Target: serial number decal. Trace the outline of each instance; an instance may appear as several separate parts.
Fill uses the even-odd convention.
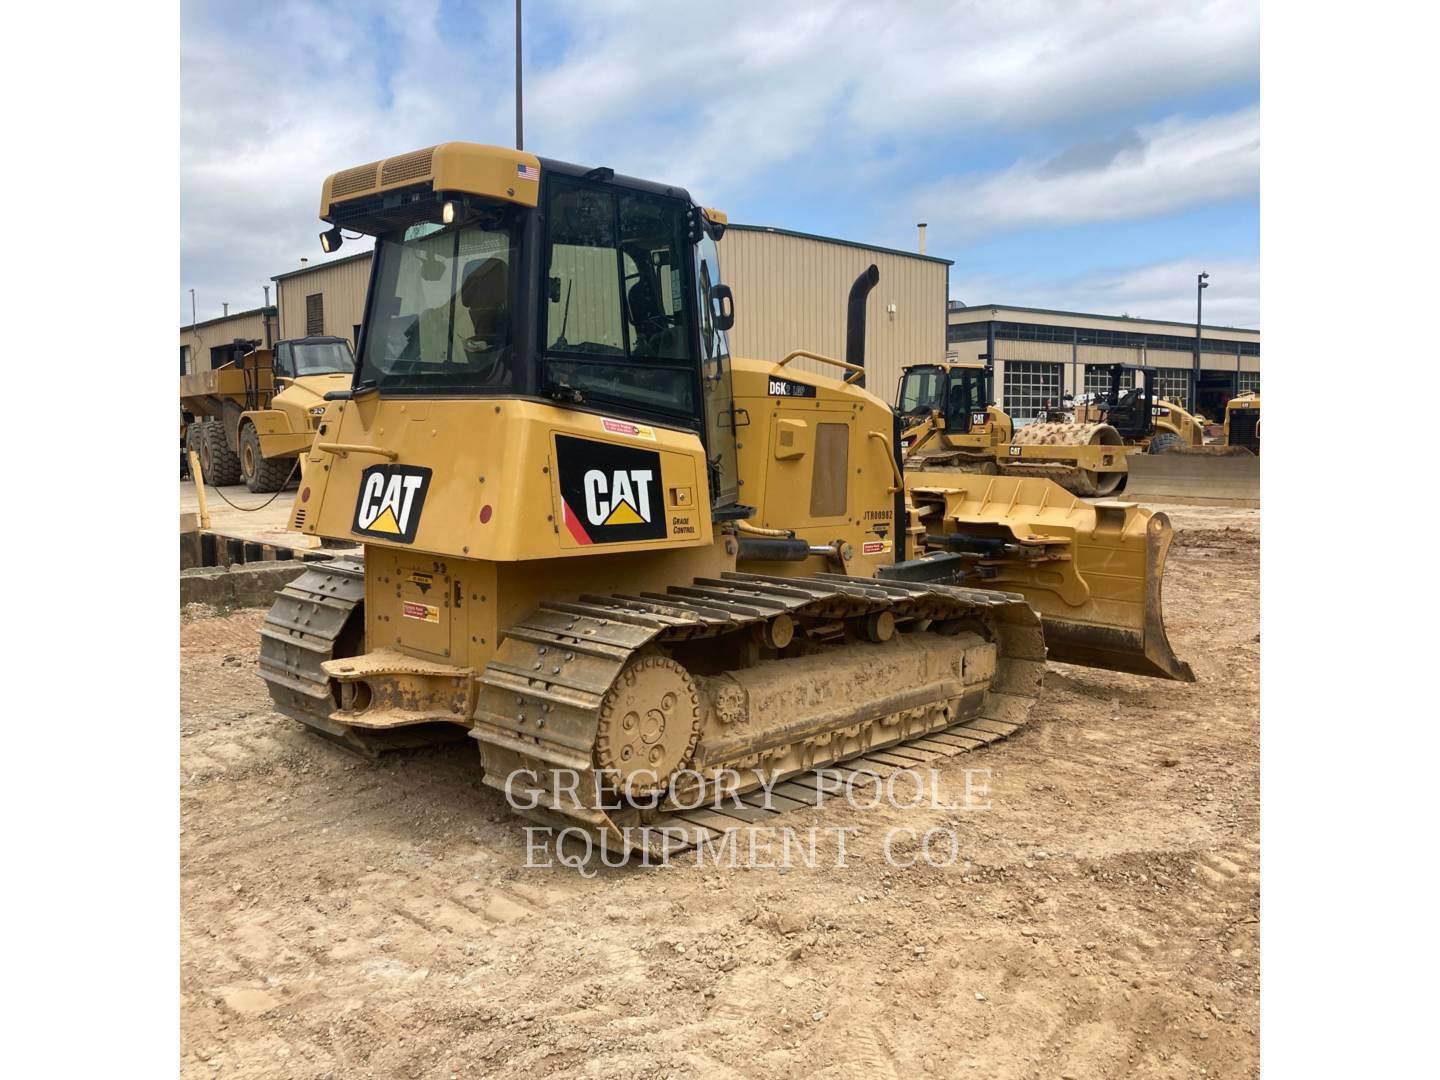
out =
[[[439,607],[415,602],[405,601],[402,605],[402,617],[433,623],[439,623]]]
[[[880,520],[887,521],[891,519],[893,511],[886,509],[880,510],[874,509],[864,511],[863,520],[871,521]]]
[[[768,379],[768,395],[773,396],[780,396],[810,398],[816,397],[817,392],[816,387],[782,378],[771,376]]]

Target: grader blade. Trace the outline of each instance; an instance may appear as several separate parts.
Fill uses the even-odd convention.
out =
[[[958,477],[943,487],[911,487],[912,520],[918,521],[916,550],[951,553],[950,563],[963,567],[963,581],[1021,594],[1041,615],[1050,660],[1188,682],[1196,679],[1189,665],[1176,657],[1166,634],[1162,603],[1163,574],[1173,531],[1165,514],[1115,502],[1086,503],[1045,479]]]

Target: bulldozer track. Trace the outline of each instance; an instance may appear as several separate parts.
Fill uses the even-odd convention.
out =
[[[669,858],[747,826],[771,824],[781,815],[928,763],[982,748],[1021,729],[1038,694],[1046,655],[1041,620],[1019,594],[828,574],[791,579],[733,572],[639,595],[589,595],[547,602],[506,630],[497,654],[481,673],[478,700],[469,734],[480,746],[484,783],[503,791],[514,811],[557,830],[579,829],[607,850]],[[994,644],[994,671],[968,683],[946,670],[924,685],[789,720],[760,734],[700,739],[700,716],[683,698],[704,675],[690,675],[683,660],[715,654],[756,657],[764,644],[772,657],[796,640],[801,654],[840,664],[877,663],[908,639],[946,648],[952,636],[957,657],[969,642]],[[403,728],[382,733],[354,728],[333,715],[338,704],[321,663],[344,654],[364,592],[363,563],[347,558],[311,569],[284,588],[262,627],[260,669],[279,711],[349,748],[368,755],[433,741],[433,732]],[[684,745],[685,782],[672,784],[646,808],[616,802],[611,744],[624,742],[613,707],[616,692],[645,677],[669,680],[675,725]],[[571,778],[562,800],[553,784],[561,773]],[[437,725],[460,737],[457,725]]]
[[[609,846],[670,856],[801,806],[813,806],[842,789],[981,747],[1008,736],[1023,725],[1038,693],[1046,653],[1039,618],[1017,594],[823,574],[797,579],[730,572],[658,594],[581,597],[578,602],[550,602],[508,631],[496,658],[485,668],[471,736],[481,743],[486,783],[502,788],[520,771],[535,775],[531,796],[538,796],[556,769],[580,776],[577,792],[601,792],[607,785],[594,756],[607,697],[633,658],[739,632],[775,640],[797,625],[814,630],[892,618],[899,634],[949,632],[964,622],[981,629],[997,646],[996,670],[983,691],[936,683],[848,709],[799,719],[760,745],[744,737],[701,741],[690,783],[644,813],[558,799],[521,811],[545,825],[586,829]],[[841,654],[839,650],[868,648],[842,633],[817,648],[834,650],[836,663],[865,661],[864,653]],[[506,791],[514,807],[516,788]],[[748,787],[732,780],[749,776]]]

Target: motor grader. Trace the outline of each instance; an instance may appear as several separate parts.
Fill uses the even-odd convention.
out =
[[[349,386],[354,374],[354,358],[347,340],[337,337],[313,336],[261,345],[258,341],[236,340],[230,361],[215,369],[180,376],[183,437],[187,449],[196,453],[206,482],[219,486],[244,482],[251,492],[278,492],[294,472],[302,452],[309,447],[328,392]]]
[[[329,251],[347,229],[376,237],[359,362],[351,386],[328,393],[290,521],[301,532],[364,544],[363,559],[316,564],[285,588],[262,626],[261,672],[280,711],[347,746],[370,753],[448,732],[475,740],[482,777],[531,819],[594,836],[610,850],[647,853],[672,844],[678,824],[693,845],[777,809],[754,794],[764,786],[782,809],[815,797],[815,768],[891,770],[985,745],[1023,726],[1049,658],[1166,678],[1194,678],[1171,650],[1161,617],[1161,583],[1171,532],[1165,516],[1115,504],[1086,505],[1046,480],[958,475],[948,484],[904,490],[897,414],[863,387],[865,298],[877,275],[872,266],[851,291],[845,360],[798,351],[775,361],[731,358],[726,337],[736,314],[716,256],[725,216],[697,205],[685,190],[502,148],[454,142],[341,171],[325,180],[320,207]],[[802,355],[835,370],[832,378],[791,366]]]
[[[1038,421],[1016,428],[1011,417],[994,404],[990,364],[916,364],[904,369],[897,393],[896,410],[906,426],[902,438],[907,473],[947,474],[955,471],[1048,478],[1074,493],[1087,496],[1108,496],[1124,485],[1127,454],[1121,435],[1104,421],[1080,422]]]

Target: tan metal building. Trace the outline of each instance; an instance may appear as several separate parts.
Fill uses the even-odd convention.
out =
[[[736,322],[729,339],[733,356],[777,360],[793,350],[801,348],[844,360],[847,298],[853,281],[873,262],[881,274],[868,299],[866,343],[867,388],[887,400],[892,400],[902,368],[913,363],[938,362],[945,353],[949,260],[780,229],[733,224],[727,228],[719,244],[722,275],[735,294]],[[793,368],[837,377],[844,372],[809,360],[794,361]]]
[[[180,369],[182,374],[212,369],[230,360],[229,353],[237,339],[263,342],[265,338],[265,316],[270,315],[272,338],[275,332],[275,309],[271,307],[240,312],[180,327]]]
[[[995,397],[1003,409],[1018,420],[1032,420],[1049,401],[1058,402],[1064,395],[1108,390],[1101,365],[1123,362],[1157,367],[1157,383],[1165,395],[1191,409],[1189,387],[1195,344],[1195,324],[1002,305],[964,306],[952,301],[948,306],[947,359],[965,361],[984,357],[993,331]],[[1260,388],[1260,330],[1204,325],[1201,336],[1201,369],[1197,394],[1199,411],[1212,420],[1222,415],[1225,401],[1239,393]]]
[[[273,276],[280,313],[280,339],[325,335],[346,338],[354,349],[357,345],[370,272],[371,252],[365,251]]]

